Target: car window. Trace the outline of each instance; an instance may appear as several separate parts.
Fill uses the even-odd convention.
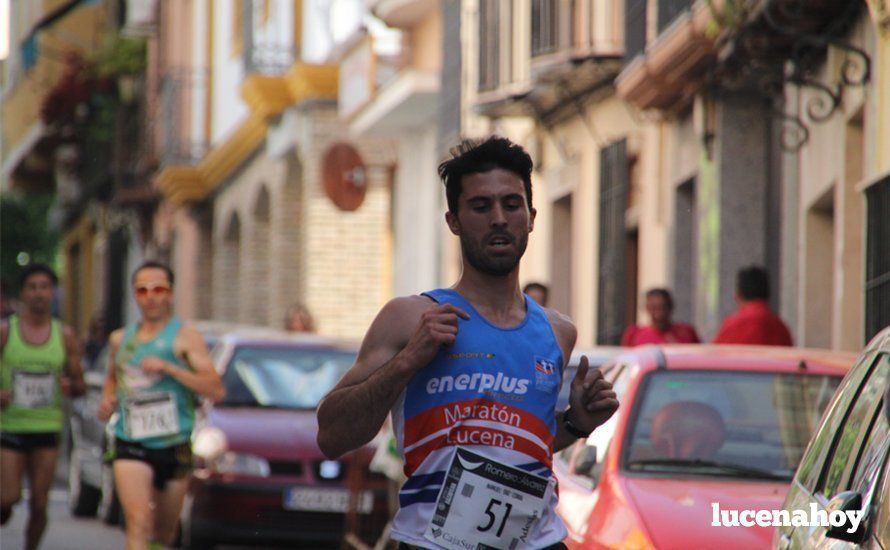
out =
[[[340,379],[355,361],[355,353],[333,350],[319,350],[285,347],[239,347],[235,352],[223,376],[223,380],[226,390],[226,397],[220,406],[289,408],[296,409],[314,409],[323,397]]]
[[[635,400],[634,411],[628,429],[628,443],[623,454],[625,469],[638,472],[669,473],[675,472],[724,477],[775,479],[791,479],[818,420],[840,381],[840,377],[808,374],[730,371],[696,371],[660,370],[649,374]]]
[[[602,425],[592,432],[588,438],[579,444],[584,446],[577,453],[573,467],[573,473],[589,478],[597,485],[602,473],[606,456],[613,439],[619,416],[615,414]],[[619,401],[623,399],[629,385],[633,368],[629,365],[619,365],[614,369],[615,375],[610,380],[613,384],[613,388]],[[609,372],[610,377],[613,372]]]
[[[890,448],[890,426],[879,405],[874,412],[871,427],[853,474],[849,489],[862,495],[865,502],[869,501],[871,496],[874,491],[888,452]]]
[[[882,542],[884,548],[890,548],[890,458],[886,458],[882,478],[879,482],[877,493],[878,498],[874,501],[875,518],[872,523],[874,531],[873,535],[876,540]]]
[[[849,479],[850,472],[856,460],[863,441],[868,432],[869,426],[880,403],[890,375],[890,363],[888,363],[888,355],[881,355],[876,360],[868,376],[863,383],[860,394],[852,405],[842,428],[837,432],[838,436],[834,445],[834,452],[823,470],[822,482],[817,486],[817,492],[829,500],[845,486],[845,481]]]
[[[873,364],[875,358],[874,354],[867,354],[847,375],[835,394],[827,410],[816,435],[809,445],[797,473],[797,480],[812,494],[814,492],[825,462],[831,451],[834,438],[848,412],[851,405],[861,389],[863,380],[869,371],[869,365]]]

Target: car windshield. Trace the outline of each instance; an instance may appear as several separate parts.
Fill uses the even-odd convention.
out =
[[[790,480],[812,434],[841,379],[833,376],[713,371],[663,371],[651,373],[646,382],[634,424],[629,428],[630,438],[625,454],[625,469],[632,471],[673,473],[679,472],[718,476]]]
[[[322,398],[339,380],[354,361],[355,353],[333,350],[318,350],[276,347],[241,347],[236,350],[223,377],[227,395],[221,406],[266,407],[297,409],[314,409]]]

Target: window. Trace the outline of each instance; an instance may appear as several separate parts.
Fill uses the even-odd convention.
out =
[[[887,254],[887,244],[890,240],[890,176],[866,189],[867,213],[866,242],[866,282],[865,286],[866,334],[867,342],[883,328],[890,325],[890,254]]]
[[[531,53],[533,57],[554,52],[559,48],[560,0],[532,0],[531,6],[532,12],[532,36]]]
[[[855,469],[850,486],[851,490],[863,495],[864,503],[871,499],[867,498],[874,492],[883,467],[887,460],[888,452],[890,452],[890,423],[882,410],[883,400],[875,411],[868,436]]]
[[[646,36],[647,0],[625,0],[625,61],[628,62],[632,61],[634,57],[644,51],[646,44]]]
[[[819,484],[817,492],[829,500],[838,492],[846,489],[853,468],[857,461],[876,410],[881,402],[884,391],[890,381],[890,355],[881,355],[873,367],[847,417],[841,430],[834,432],[838,434],[830,460],[827,465],[827,471],[823,471],[823,481]]]
[[[626,325],[627,245],[627,236],[625,218],[628,200],[629,180],[629,168],[626,139],[622,139],[600,150],[600,189],[599,196],[600,212],[599,245],[598,257],[599,261],[597,328],[597,343],[603,345],[618,345]]]
[[[682,371],[660,370],[650,374],[636,400],[636,413],[629,424],[625,469],[638,472],[669,473],[692,473],[701,475],[773,479],[791,479],[816,422],[840,381],[839,377],[818,375],[713,371]]]
[[[223,376],[223,382],[226,388],[226,398],[220,406],[288,408],[293,409],[314,409],[323,397],[339,380],[351,366],[355,358],[355,354],[343,351],[300,349],[284,347],[257,348],[243,347],[236,351]]]
[[[816,436],[810,443],[801,462],[797,475],[797,479],[809,492],[813,492],[825,461],[830,454],[834,435],[839,429],[851,405],[860,391],[862,382],[874,359],[874,355],[869,354],[858,363],[836,392],[832,401],[829,405]]]
[[[658,32],[660,33],[666,28],[680,15],[691,8],[692,0],[658,0]]]
[[[500,60],[499,49],[500,40],[499,17],[499,0],[480,0],[479,9],[479,70],[478,91],[487,91],[495,89],[499,83],[499,64]]]

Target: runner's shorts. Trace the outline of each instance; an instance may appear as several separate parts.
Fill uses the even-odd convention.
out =
[[[57,447],[59,443],[59,432],[22,433],[4,432],[0,432],[0,448],[26,453],[36,449]]]
[[[117,460],[135,460],[143,462],[151,466],[154,476],[153,486],[158,490],[163,490],[169,480],[185,478],[192,471],[193,461],[191,446],[188,442],[168,447],[156,449],[146,447],[138,443],[118,439],[114,441],[106,456],[108,463]]]

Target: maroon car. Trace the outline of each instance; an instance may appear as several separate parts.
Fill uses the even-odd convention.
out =
[[[388,521],[385,478],[367,470],[372,450],[365,448],[336,461],[327,460],[316,445],[316,405],[354,362],[357,346],[312,336],[303,336],[271,331],[241,332],[224,336],[213,350],[214,361],[228,391],[224,402],[207,408],[193,435],[193,447],[196,464],[182,518],[182,540],[184,548],[211,548],[216,544],[286,545],[316,548],[329,545],[337,546],[348,531],[373,544]]]

